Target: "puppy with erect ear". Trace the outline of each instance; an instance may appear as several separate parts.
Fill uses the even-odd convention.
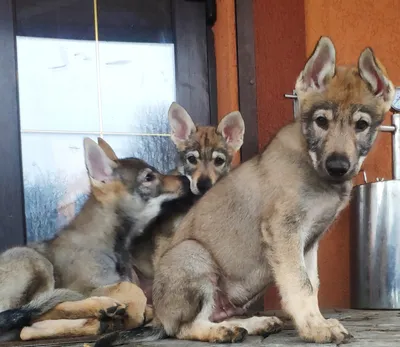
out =
[[[179,151],[184,149],[185,143],[197,130],[196,126],[188,113],[182,106],[175,102],[173,102],[170,107],[168,113],[168,117],[171,130],[171,138],[174,143]]]
[[[118,160],[118,158],[114,151],[111,147],[103,138],[99,137],[98,138],[98,144],[100,147],[109,158],[114,161],[117,160]]]
[[[98,140],[99,144],[89,138],[85,138],[83,142],[85,163],[90,183],[90,193],[83,206],[73,220],[65,226],[51,239],[11,249],[4,254],[0,254],[0,277],[1,281],[0,304],[3,309],[0,315],[0,332],[6,332],[21,329],[20,338],[24,340],[60,336],[74,336],[95,335],[116,327],[135,328],[144,324],[152,311],[147,302],[144,291],[139,288],[140,282],[130,255],[130,249],[137,237],[142,236],[150,223],[166,213],[168,202],[172,204],[189,193],[189,182],[185,176],[163,175],[150,165],[138,158],[117,158],[110,146],[103,140]],[[9,276],[16,268],[20,269],[17,286],[13,276]],[[79,328],[75,323],[80,320]]]
[[[236,111],[229,113],[222,119],[217,127],[196,125],[188,113],[182,106],[173,101],[168,112],[169,123],[171,128],[171,138],[176,146],[179,156],[179,161],[175,172],[182,174],[188,177],[191,182],[191,191],[196,195],[202,195],[217,182],[220,178],[224,176],[230,171],[232,160],[236,152],[239,151],[243,143],[243,138],[245,130],[244,122],[240,112]]]
[[[350,201],[354,178],[373,145],[379,128],[393,100],[394,88],[383,66],[376,58],[371,48],[365,48],[360,54],[355,65],[337,66],[335,46],[329,37],[321,37],[298,77],[295,86],[299,102],[299,117],[279,131],[262,153],[243,163],[196,203],[182,220],[166,250],[157,262],[152,293],[156,318],[151,329],[126,332],[105,338],[95,343],[107,342],[107,346],[143,342],[146,338],[154,340],[166,337],[215,343],[234,343],[242,341],[247,334],[265,336],[280,331],[284,323],[276,317],[264,317],[238,318],[271,283],[275,284],[281,297],[282,308],[292,320],[299,335],[305,342],[343,344],[353,337],[337,319],[325,319],[319,308],[318,248],[321,239]],[[230,140],[238,132],[225,129],[226,138]]]
[[[111,202],[111,200],[118,199],[125,189],[120,181],[114,179],[114,171],[117,167],[117,164],[109,158],[99,145],[90,138],[84,138],[84,147],[85,163],[93,195],[100,202]]]
[[[295,88],[298,96],[302,130],[307,141],[309,154],[313,164],[320,174],[332,180],[342,180],[357,174],[377,135],[377,128],[382,121],[384,116],[389,109],[394,95],[394,86],[387,76],[385,68],[376,58],[372,49],[368,47],[363,50],[359,57],[357,66],[352,67],[342,66],[336,66],[336,50],[331,40],[327,37],[321,37],[308,61],[298,77]],[[336,124],[342,124],[339,128]]]
[[[323,91],[332,79],[335,73],[336,63],[336,55],[335,48],[331,40],[326,37],[322,37],[316,46],[313,53],[307,62],[303,70],[298,77],[296,84],[296,90],[297,94],[303,95],[303,94],[313,90]]]
[[[238,111],[233,111],[225,116],[220,122],[218,126],[217,131],[222,135],[226,142],[230,150],[233,153],[237,152],[241,147],[243,143],[244,132],[245,128],[244,122],[240,112]]]
[[[174,176],[163,175],[154,168],[142,160],[137,158],[128,158],[112,161],[109,156],[116,158],[114,151],[110,152],[111,147],[102,145],[108,150],[108,156],[98,144],[89,138],[85,138],[84,142],[85,162],[93,194],[97,200],[104,203],[116,199],[120,207],[133,219],[138,220],[142,218],[146,221],[157,215],[163,202],[175,199],[179,196],[185,194],[187,180]]]
[[[375,56],[373,50],[368,46],[361,54],[359,58],[358,67],[359,72],[361,77],[367,85],[370,91],[376,97],[381,99],[382,105],[385,109],[389,110],[394,96],[394,87],[392,83],[389,79],[385,68]]]
[[[85,138],[84,143],[85,163],[90,179],[96,183],[97,182],[107,183],[111,181],[112,177],[113,169],[117,167],[117,164],[112,160],[106,154],[100,146],[96,144],[93,140],[89,138]]]

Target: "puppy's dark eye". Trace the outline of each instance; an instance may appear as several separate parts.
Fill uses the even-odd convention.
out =
[[[368,122],[367,122],[364,120],[358,120],[355,125],[356,131],[360,132],[368,128],[369,126]]]
[[[224,164],[225,162],[225,160],[224,159],[220,157],[216,157],[214,161],[214,162],[216,166],[220,166]]]
[[[197,158],[193,155],[191,155],[187,157],[187,161],[191,164],[195,165],[197,162]]]
[[[155,179],[155,175],[151,172],[150,172],[148,173],[147,173],[144,179],[146,182],[150,182],[154,180]]]
[[[327,129],[328,127],[328,122],[327,118],[323,117],[324,116],[320,116],[315,119],[315,123],[318,124],[316,125],[323,129]]]

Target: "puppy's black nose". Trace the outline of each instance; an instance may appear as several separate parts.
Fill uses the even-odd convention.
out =
[[[344,155],[336,153],[334,153],[328,157],[325,163],[326,169],[329,175],[333,177],[339,177],[343,176],[347,173],[350,168],[350,162],[348,158]]]
[[[212,183],[210,178],[206,177],[200,177],[197,183],[197,187],[200,193],[203,194],[207,191],[212,187]]]

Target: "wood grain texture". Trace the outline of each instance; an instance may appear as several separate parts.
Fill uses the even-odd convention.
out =
[[[217,0],[217,19],[213,29],[215,37],[216,70],[217,78],[217,87],[218,117],[219,120],[228,113],[239,109],[238,94],[237,52],[236,39],[235,4],[235,0]],[[238,152],[234,159],[233,163],[234,167],[240,163],[240,155]]]
[[[391,28],[390,23],[396,23],[397,16],[400,11],[400,2],[393,0],[385,0],[378,2],[374,0],[283,0],[279,1],[267,0],[253,0],[257,89],[257,115],[260,150],[268,143],[281,127],[290,122],[293,116],[292,102],[283,97],[284,93],[291,92],[296,78],[320,36],[329,35],[334,41],[337,51],[337,61],[341,64],[355,63],[362,49],[371,46],[388,71],[390,77],[396,85],[400,85],[400,60],[396,58],[396,44],[400,38],[400,32]],[[340,307],[347,308],[350,304],[350,225],[350,214],[347,208],[336,221],[321,243],[319,258],[321,285],[319,298],[321,307],[326,308]],[[219,113],[220,117],[237,105],[236,45],[231,27],[234,31],[233,0],[219,0],[217,24],[215,28],[216,42]],[[391,165],[391,136],[386,133],[379,135],[375,145],[364,165],[369,181],[381,176],[389,180],[392,176]],[[265,297],[265,308],[274,309],[279,307],[279,298],[275,288],[271,288]],[[362,182],[361,174],[354,180],[357,184]],[[390,124],[389,114],[384,124]]]
[[[257,99],[259,134],[259,145],[262,149],[277,132],[280,128],[293,120],[293,109],[292,100],[283,98],[285,93],[291,93],[294,87],[295,79],[301,70],[306,58],[304,16],[304,0],[253,0],[255,36],[257,91]]]
[[[176,56],[176,94],[177,102],[190,112],[191,117],[196,124],[209,124],[209,116],[210,112],[208,76],[207,72],[208,68],[206,44],[206,36],[205,7],[203,3],[197,2],[189,2],[182,0],[173,0],[174,19],[176,40],[175,46]]]
[[[356,63],[361,50],[367,46],[371,46],[388,71],[390,77],[397,86],[400,82],[400,60],[396,59],[396,43],[400,38],[400,32],[391,29],[389,23],[395,23],[400,9],[400,2],[392,0],[378,2],[371,0],[305,0],[297,3],[297,9],[289,11],[289,6],[295,5],[289,1],[278,2],[258,0],[254,0],[255,10],[257,89],[257,97],[259,120],[260,146],[266,144],[277,131],[291,119],[292,114],[291,103],[281,101],[282,90],[289,93],[296,78],[305,61],[305,57],[298,47],[302,45],[301,35],[303,34],[304,54],[310,54],[320,36],[327,35],[333,39],[337,50],[337,63],[342,64]],[[345,209],[322,241],[319,253],[319,264],[321,284],[319,296],[321,308],[349,307],[350,303],[350,216],[349,209]],[[387,134],[380,134],[374,147],[364,165],[369,181],[381,176],[389,180],[392,176],[391,165],[391,136]],[[264,299],[266,308],[279,308],[279,298],[275,288],[271,288]],[[361,174],[354,181],[358,184],[362,182]],[[281,55],[282,63],[275,59],[276,55]],[[279,74],[283,77],[280,81],[273,75]],[[390,124],[389,114],[384,124]],[[302,13],[300,2],[305,6]],[[302,20],[305,30],[300,29]],[[288,71],[290,65],[294,71]],[[287,18],[292,15],[297,18]]]
[[[395,0],[384,0],[380,1],[368,0],[305,0],[306,47],[307,55],[311,53],[316,42],[321,35],[330,35],[336,47],[338,64],[356,64],[360,53],[366,46],[371,46],[377,56],[387,69],[390,77],[397,86],[400,82],[400,62],[398,58],[397,45],[400,40],[400,32],[391,27],[390,23],[395,23],[400,12],[400,2]],[[321,285],[320,296],[320,303],[322,307],[349,307],[350,303],[350,231],[350,214],[348,208],[341,215],[321,243],[319,255],[319,262]],[[380,133],[372,151],[363,165],[369,179],[374,181],[376,177],[383,177],[389,180],[392,176],[391,161],[392,150],[391,145],[391,135],[387,133]],[[361,175],[355,179],[356,184],[362,182]],[[385,120],[385,124],[390,124],[390,115]]]
[[[2,213],[0,217],[0,252],[13,246],[24,244],[26,239],[25,234],[25,219],[23,195],[23,182],[22,175],[20,126],[18,100],[17,81],[16,51],[14,25],[13,21],[14,17],[13,0],[0,1],[0,46],[1,50],[0,59],[0,104],[2,110],[0,116],[0,156],[2,163],[0,174],[0,210]]]
[[[293,120],[293,105],[291,100],[283,98],[285,93],[291,93],[294,87],[295,79],[300,72],[306,59],[304,13],[304,0],[253,0],[255,53],[257,88],[257,104],[258,126],[259,149],[264,148],[275,135],[279,129]],[[265,296],[264,304],[266,309],[275,309],[280,307],[278,294],[276,288],[272,286]]]
[[[248,160],[259,152],[258,132],[256,88],[255,53],[254,46],[253,5],[252,1],[244,0],[235,0],[236,8],[237,54],[238,68],[239,103],[243,118],[246,125],[246,130],[243,145],[241,149],[241,157],[242,161]]]

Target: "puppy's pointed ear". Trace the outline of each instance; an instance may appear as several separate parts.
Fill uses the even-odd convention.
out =
[[[372,49],[369,47],[363,50],[359,58],[358,67],[361,78],[366,82],[370,90],[376,97],[381,98],[384,102],[388,104],[387,108],[389,109],[394,97],[394,87],[392,83],[385,74],[386,74],[385,68],[383,66],[376,58]]]
[[[192,133],[196,132],[196,127],[191,118],[187,112],[182,106],[175,102],[173,102],[170,107],[168,113],[169,122],[171,129],[171,138],[175,145],[179,147],[181,145],[187,140]]]
[[[245,125],[241,113],[237,110],[226,115],[220,122],[218,126],[217,130],[225,139],[228,145],[234,152],[238,151],[241,147],[243,143],[243,139],[245,130]]]
[[[114,161],[114,160],[118,160],[118,158],[114,151],[108,143],[103,139],[99,137],[98,138],[98,144],[100,147],[109,158],[110,159]]]
[[[306,92],[310,90],[321,91],[325,90],[327,85],[333,77],[335,73],[336,55],[334,46],[329,37],[321,37],[316,46],[313,53],[307,62],[303,70],[298,77],[296,84],[296,92]]]
[[[97,184],[106,183],[112,181],[113,175],[113,170],[116,166],[116,163],[111,160],[100,147],[96,142],[89,138],[84,138],[84,146],[85,162],[88,174],[90,179],[92,183]]]

